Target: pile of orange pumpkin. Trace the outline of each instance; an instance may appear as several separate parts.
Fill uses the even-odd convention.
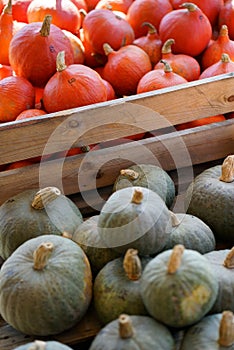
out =
[[[234,9],[232,0],[196,0],[192,2],[185,2],[181,0],[7,0],[0,0],[0,123],[8,122],[106,101],[122,97],[146,92],[234,71]],[[182,124],[178,126],[178,130],[216,121],[224,120],[228,116],[220,115]]]

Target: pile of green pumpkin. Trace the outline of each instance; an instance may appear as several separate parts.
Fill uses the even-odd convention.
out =
[[[48,187],[38,190],[28,190],[8,199],[0,208],[0,255],[4,260],[0,272],[0,314],[5,321],[20,332],[37,337],[53,336],[71,328],[83,318],[92,302],[103,327],[91,343],[90,350],[150,350],[154,349],[165,350],[197,350],[234,349],[234,248],[216,250],[216,240],[234,243],[234,155],[228,155],[222,164],[209,168],[196,177],[187,190],[185,196],[185,213],[173,213],[172,209],[176,196],[175,185],[168,173],[158,166],[146,164],[135,165],[121,171],[115,182],[112,193],[98,214],[84,220],[80,211],[70,198],[62,194],[58,188]],[[55,341],[36,340],[35,342],[23,345],[13,350],[70,350],[68,346]]]

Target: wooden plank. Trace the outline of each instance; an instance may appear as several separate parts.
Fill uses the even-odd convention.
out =
[[[234,111],[233,78],[233,72],[228,74],[193,82],[155,91],[79,108],[60,112],[23,121],[17,121],[0,125],[1,136],[0,141],[0,164],[3,164],[40,155],[44,152],[48,154],[68,149],[73,145],[86,145],[126,136],[147,130],[158,129],[203,117]]]
[[[159,165],[167,171],[188,167],[194,164],[199,164],[222,158],[234,152],[234,118],[220,123],[215,123],[195,128],[158,136],[140,141],[90,152],[86,154],[67,158],[63,164],[63,159],[43,163],[40,165],[34,165],[8,171],[4,171],[0,173],[1,203],[11,196],[25,189],[50,186],[57,186],[64,194],[70,194],[81,192],[84,196],[87,191],[93,190],[92,196],[98,196],[96,189],[113,184],[121,168],[126,167],[134,163],[149,163]]]

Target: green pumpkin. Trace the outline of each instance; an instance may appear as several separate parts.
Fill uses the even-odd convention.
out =
[[[149,255],[157,253],[163,249],[169,236],[171,229],[171,224],[170,213],[165,203],[158,194],[146,188],[140,187],[127,187],[113,193],[108,199],[102,208],[99,216],[98,225],[100,236],[103,242],[110,248],[110,247],[123,254],[130,248],[138,249],[139,255]]]
[[[102,323],[106,324],[118,318],[120,314],[125,313],[132,315],[146,315],[148,314],[143,303],[140,291],[140,283],[141,273],[145,266],[150,261],[150,257],[139,258],[136,250],[132,249],[128,249],[124,257],[112,260],[101,269],[95,279],[93,291],[94,299],[94,305],[98,316]]]
[[[97,224],[98,224],[99,215],[94,215],[87,219],[82,224],[78,226],[73,235],[72,240],[79,244],[84,251],[88,258],[90,262],[91,268],[94,276],[110,261],[122,255],[111,248],[107,248],[105,244],[102,241],[99,232]]]
[[[169,330],[165,326],[148,316],[130,315],[122,314],[115,320],[107,324],[97,335],[94,339],[89,350],[129,350],[150,350],[154,349],[167,350],[174,350],[174,340]]]
[[[232,250],[227,249],[219,250],[208,253],[204,255],[208,260],[211,266],[218,281],[219,285],[219,289],[217,297],[215,302],[210,312],[212,314],[216,313],[220,313],[225,310],[229,310],[234,312],[234,297],[233,299],[234,291],[234,248],[230,249]]]
[[[15,249],[27,240],[41,235],[48,234],[62,235],[64,232],[71,235],[75,230],[83,221],[82,215],[76,205],[67,197],[61,194],[60,190],[54,187],[47,187],[39,191],[35,190],[28,190],[24,191],[19,194],[12,197],[2,204],[0,208],[0,256],[5,260],[13,253]]]
[[[212,251],[216,248],[216,241],[213,233],[209,226],[204,223],[201,219],[192,215],[184,213],[175,213],[171,212],[172,224],[172,230],[164,250],[171,249],[177,244],[182,244],[185,248],[198,251],[202,254]]]
[[[73,349],[66,345],[56,341],[49,341],[35,340],[36,341],[23,345],[22,345],[16,348],[13,349],[15,350],[71,350]]]
[[[160,167],[155,165],[147,164],[141,164],[137,165],[133,165],[126,169],[122,169],[114,184],[113,191],[132,186],[136,186],[145,187],[150,189],[158,194],[164,201],[169,208],[171,207],[175,198],[175,186],[173,181],[166,171]]]
[[[89,262],[83,250],[74,242],[70,239],[54,235],[44,235],[28,240],[18,247],[14,252],[3,264],[0,271],[0,312],[3,319],[15,329],[25,334],[37,336],[46,336],[60,333],[70,328],[79,322],[85,314],[89,306],[92,295],[92,277]]]
[[[199,322],[188,329],[183,339],[182,344],[180,350],[230,350],[234,350],[234,340],[233,331],[234,319],[232,311],[227,310],[222,313],[218,313],[213,315],[206,316]]]
[[[224,161],[222,165],[218,165],[210,168],[204,171],[199,175],[195,179],[187,189],[185,199],[185,206],[188,213],[198,217],[209,226],[218,240],[234,242],[234,184],[234,156],[228,156]]]
[[[197,322],[208,313],[215,301],[218,291],[218,282],[208,261],[203,255],[198,252],[193,250],[185,249],[183,245],[176,245],[173,249],[162,252],[152,259],[146,266],[142,274],[141,281],[141,290],[142,298],[147,310],[151,316],[168,326],[177,328],[191,325]]]

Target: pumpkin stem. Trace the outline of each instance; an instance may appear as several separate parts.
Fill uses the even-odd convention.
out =
[[[43,243],[34,251],[33,256],[34,262],[34,266],[33,266],[35,270],[42,270],[46,267],[47,263],[48,260],[54,247],[53,243],[49,242],[45,243]]]
[[[64,71],[67,67],[65,63],[65,51],[62,51],[58,53],[56,59],[56,70],[59,72]]]
[[[228,36],[228,29],[227,25],[223,24],[225,25],[222,25],[220,29],[219,36]]]
[[[29,350],[46,350],[46,342],[39,340],[35,340],[33,344],[27,349]]]
[[[119,317],[118,321],[119,325],[119,332],[120,338],[125,339],[130,338],[133,336],[134,332],[132,324],[132,322],[129,316],[125,314],[121,314]]]
[[[143,193],[141,189],[135,189],[133,195],[131,202],[132,203],[137,204],[141,204],[143,197]]]
[[[221,56],[221,62],[223,63],[227,63],[231,62],[229,55],[227,53],[223,53]]]
[[[32,203],[31,204],[31,205],[34,209],[41,210],[45,208],[45,206],[54,200],[61,195],[61,193],[59,189],[55,187],[47,187],[40,190],[36,193]]]
[[[107,56],[114,51],[108,43],[104,43],[103,45],[103,49],[106,56],[107,54]]]
[[[130,180],[134,180],[138,179],[139,175],[140,174],[135,171],[131,169],[123,169],[120,171],[120,175],[124,176],[130,179]]]
[[[148,22],[143,22],[141,26],[143,27],[146,26],[148,27],[148,34],[155,34],[157,33],[156,29],[154,25]]]
[[[224,160],[221,169],[222,174],[221,175],[219,179],[220,180],[228,183],[233,181],[234,179],[234,155],[228,155]]]
[[[2,13],[12,15],[12,2],[13,1],[9,0],[7,4],[5,6],[2,12]]]
[[[126,274],[129,279],[135,281],[135,280],[139,280],[141,276],[142,268],[141,261],[138,255],[138,251],[135,249],[131,249],[130,247],[125,254],[123,262],[123,267]]]
[[[162,59],[159,61],[164,64],[164,71],[165,73],[169,73],[173,71],[173,70],[170,64],[166,61]]]
[[[180,7],[187,8],[189,12],[193,12],[197,10],[198,8],[198,6],[193,3],[186,2],[182,4],[181,3]]]
[[[167,41],[163,44],[161,52],[163,54],[167,54],[172,52],[171,47],[173,43],[174,45],[175,41],[174,39],[167,39],[169,40],[165,40]]]
[[[234,268],[234,246],[229,252],[226,257],[223,263],[223,267],[224,266],[231,269],[232,268]]]
[[[219,329],[219,337],[218,342],[220,346],[224,347],[228,347],[233,345],[234,343],[234,316],[232,312],[230,311],[223,311]]]
[[[50,32],[50,27],[52,19],[52,16],[50,15],[46,15],[43,21],[42,26],[40,32],[41,36],[49,36]]]
[[[185,249],[183,245],[179,244],[176,244],[173,249],[168,263],[168,267],[167,270],[168,274],[175,274],[179,268],[181,264],[182,257],[184,250]]]
[[[171,211],[169,211],[171,216],[172,227],[176,227],[180,225],[181,221],[180,221],[175,213]]]

